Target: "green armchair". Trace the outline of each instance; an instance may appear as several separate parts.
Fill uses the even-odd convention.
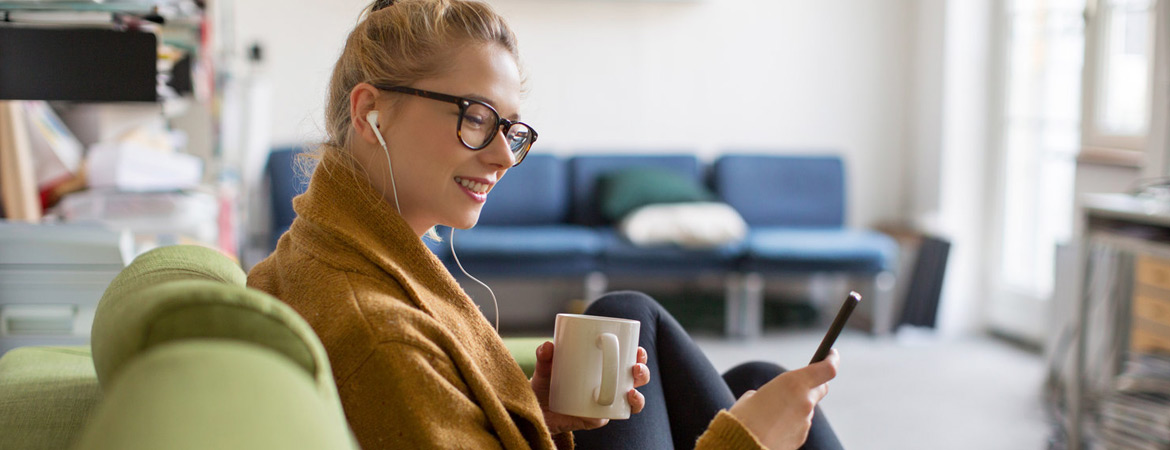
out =
[[[307,323],[285,304],[260,291],[245,287],[245,274],[235,262],[213,250],[196,246],[161,247],[139,256],[112,281],[96,308],[90,347],[24,347],[10,350],[0,361],[0,450],[13,449],[264,449],[357,449],[342,412],[325,350]],[[529,375],[535,366],[534,350],[545,338],[508,338],[505,343]]]
[[[111,282],[97,308],[89,347],[27,347],[10,350],[0,362],[0,449],[132,449],[149,448],[286,449],[357,448],[343,416],[325,350],[308,325],[290,308],[270,296],[244,286],[245,274],[234,262],[213,250],[190,245],[159,248],[138,257]]]

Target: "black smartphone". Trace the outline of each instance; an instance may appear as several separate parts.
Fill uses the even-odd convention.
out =
[[[861,295],[856,292],[851,291],[848,295],[815,353],[810,363],[811,364],[824,360],[828,355],[837,338],[855,307],[861,300]]]

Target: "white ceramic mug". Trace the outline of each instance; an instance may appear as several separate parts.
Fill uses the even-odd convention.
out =
[[[554,354],[550,390],[549,407],[551,411],[572,416],[594,418],[629,419],[631,412],[626,394],[633,386],[632,369],[636,362],[640,323],[634,320],[575,314],[558,314],[555,321]]]

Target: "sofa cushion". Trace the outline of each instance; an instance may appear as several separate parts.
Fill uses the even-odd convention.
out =
[[[740,212],[750,226],[831,227],[841,227],[844,223],[845,203],[845,183],[843,162],[836,156],[790,156],[729,154],[719,158],[714,165],[713,184],[721,198]]]
[[[727,271],[736,269],[735,264],[743,252],[743,242],[739,241],[707,249],[689,249],[673,245],[665,245],[646,247],[635,245],[612,228],[606,228],[601,231],[603,242],[602,260],[604,271],[614,275],[647,275],[678,276],[682,274],[711,271]]]
[[[105,397],[86,426],[78,442],[79,450],[196,449],[356,449],[344,419],[328,399],[320,396],[313,378],[289,359],[257,345],[239,341],[205,340],[176,342],[154,347],[126,365],[122,374],[107,387]]]
[[[563,223],[568,215],[568,190],[567,171],[564,161],[554,155],[540,154],[530,154],[521,165],[508,170],[507,174],[493,187],[481,212],[479,220],[479,225],[537,225]]]
[[[607,223],[601,215],[597,196],[597,185],[601,177],[613,172],[638,168],[653,168],[666,170],[697,181],[702,179],[698,160],[693,154],[683,153],[667,153],[651,155],[587,155],[575,157],[569,160],[571,211],[571,223],[594,226]]]
[[[633,211],[646,205],[663,204],[705,202],[712,200],[716,197],[692,176],[686,176],[674,171],[652,168],[632,168],[609,173],[599,178],[597,186],[597,199],[602,217],[611,222],[617,222]]]
[[[774,271],[799,272],[838,271],[872,273],[892,269],[897,257],[897,244],[889,237],[875,231],[842,229],[798,229],[774,227],[753,227],[748,235],[744,269],[751,271]]]
[[[88,346],[78,347],[23,347],[10,350],[0,360],[0,449],[53,450],[69,448],[101,397]]]
[[[601,250],[601,240],[593,228],[570,225],[552,226],[477,226],[471,229],[456,231],[454,241],[455,255],[468,271],[474,274],[481,273],[496,275],[567,275],[580,274],[593,270]],[[453,268],[452,273],[459,273],[458,268]]]

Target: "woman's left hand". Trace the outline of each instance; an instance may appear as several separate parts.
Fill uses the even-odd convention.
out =
[[[554,344],[547,341],[536,349],[537,362],[534,375],[530,382],[540,404],[547,425],[551,433],[555,435],[563,432],[594,429],[606,425],[610,419],[600,419],[571,416],[556,413],[549,410],[549,394],[554,353]],[[650,372],[646,365],[647,359],[647,354],[644,348],[638,347],[636,364],[632,367],[633,383],[634,388],[646,385],[650,379]],[[630,389],[626,394],[633,415],[639,413],[645,405],[645,397],[635,389]]]

